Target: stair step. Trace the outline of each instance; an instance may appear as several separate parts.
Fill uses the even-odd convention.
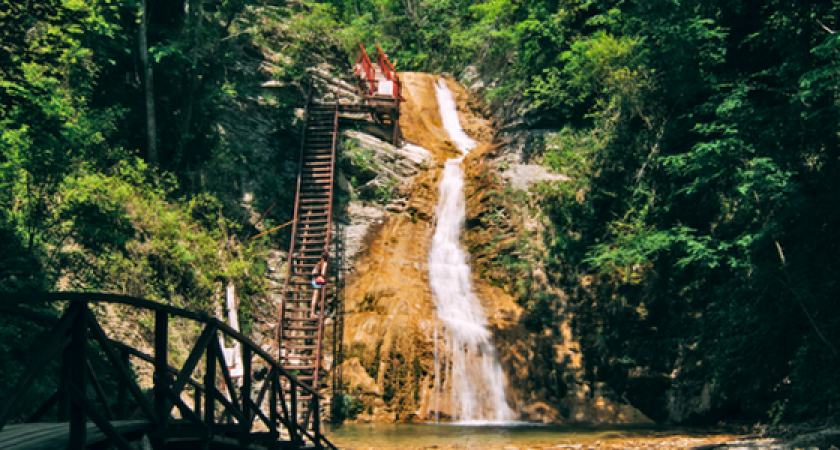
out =
[[[316,331],[320,328],[317,326],[288,326],[283,328],[287,330],[298,331]]]
[[[305,237],[301,238],[299,237],[295,242],[297,248],[305,247],[315,247],[319,249],[319,251],[323,251],[326,243],[326,240],[322,238],[317,239],[313,238],[308,241],[302,241],[299,239],[306,239]]]
[[[300,233],[295,237],[298,238],[306,238],[310,239],[323,238],[324,241],[327,236],[327,233],[312,234],[308,234]]]
[[[309,313],[310,309],[309,307],[305,308],[300,308],[288,307],[284,309],[288,312],[300,312]],[[304,317],[298,317],[286,318],[289,320],[296,319],[294,320],[304,321],[302,320],[313,321],[318,320],[318,318],[314,318],[310,316]],[[311,296],[305,300],[311,301]],[[310,291],[305,292],[308,294]]]
[[[320,258],[321,255],[324,249],[322,245],[320,248],[306,248],[308,249],[298,248],[297,251],[301,253],[293,258],[297,259],[302,258],[309,259],[316,258]]]
[[[288,341],[297,340],[313,340],[311,341],[317,340],[317,335],[305,336],[296,336],[283,334],[283,339]],[[311,349],[315,349],[319,347],[317,345],[313,345],[289,346],[288,344],[286,348],[292,348],[298,350]]]
[[[288,345],[284,348],[291,350],[301,351],[302,350],[314,350],[318,349],[319,346],[315,345]]]
[[[311,381],[315,379],[315,377],[311,375],[304,375],[306,376],[298,377],[294,377],[298,379],[298,381]],[[300,412],[300,410],[297,411]]]
[[[327,228],[323,225],[328,223],[328,221],[324,220],[307,220],[305,221],[301,221],[300,225],[309,225],[309,228],[305,228],[305,229],[310,230],[321,229],[325,230]]]
[[[295,268],[307,269],[310,269],[314,267],[318,263],[314,263],[310,264],[297,264],[296,263]],[[310,260],[315,261],[319,259],[318,257],[312,257],[308,258],[300,258],[302,259],[306,259]]]
[[[306,294],[296,298],[285,298],[286,305],[285,310],[290,313],[302,313],[309,314],[311,306],[311,290],[307,291],[295,291],[301,294]],[[304,307],[295,307],[295,305],[291,305],[291,303],[296,303],[294,304],[302,303]]]
[[[310,206],[306,209],[302,209],[304,208],[299,209],[298,219],[299,218],[318,216],[327,216],[330,210],[327,206],[315,207]]]
[[[327,229],[327,227],[320,226],[316,227],[315,227],[309,226],[311,227],[306,227],[301,230],[306,231],[326,231]],[[298,228],[299,230],[302,228]]]
[[[286,355],[282,357],[282,359],[287,360],[310,360],[315,359],[318,357],[315,355]]]
[[[313,370],[317,367],[316,365],[312,365],[300,366],[288,365],[290,366],[284,366],[284,369],[289,370]],[[298,398],[299,401],[306,400],[306,399],[299,397]]]
[[[310,253],[315,252],[318,257],[322,254],[324,247],[324,241],[315,242],[304,242],[298,243],[297,248],[299,250],[303,253]]]
[[[293,348],[293,346],[289,345],[289,341],[298,341],[302,340],[307,341],[312,341],[314,346],[317,339],[317,332],[313,331],[310,331],[310,334],[303,334],[297,335],[291,334],[284,334],[284,339],[288,340],[286,348]],[[294,331],[301,332],[305,330],[288,330],[284,329],[284,333],[290,331]]]

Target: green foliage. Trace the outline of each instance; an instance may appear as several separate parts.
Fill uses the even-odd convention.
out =
[[[331,401],[331,422],[336,423],[342,423],[346,420],[355,420],[360,413],[364,410],[364,405],[362,401],[346,393],[339,393],[334,395]]]
[[[376,156],[373,149],[363,146],[358,139],[348,139],[343,142],[343,148],[341,154],[341,164],[349,173],[360,176],[364,176],[369,179],[382,169],[376,160]]]
[[[382,204],[390,203],[393,199],[395,194],[395,189],[398,183],[398,178],[388,178],[386,182],[383,185],[377,186],[373,195],[373,198],[378,202]]]
[[[788,420],[828,415],[840,400],[833,375],[805,368],[822,367],[838,358],[835,328],[840,316],[832,297],[838,285],[823,276],[835,266],[830,255],[836,248],[815,231],[835,217],[833,212],[813,210],[814,205],[835,200],[836,165],[826,163],[824,149],[836,149],[836,81],[828,75],[834,68],[834,40],[802,22],[804,16],[825,17],[837,7],[766,5],[757,11],[740,4],[709,3],[669,10],[670,2],[655,2],[644,8],[624,6],[620,15],[605,7],[587,20],[583,35],[567,41],[568,49],[559,54],[563,67],[549,67],[531,91],[537,100],[568,115],[587,114],[595,120],[579,131],[564,130],[542,156],[545,164],[571,176],[572,182],[555,189],[539,188],[551,201],[546,209],[555,228],[552,259],[599,276],[602,300],[588,312],[579,311],[581,323],[598,324],[599,334],[587,344],[598,351],[600,370],[615,374],[614,384],[632,383],[608,361],[620,360],[663,372],[679,371],[683,388],[707,384],[713,394],[712,411],[736,411],[742,418]],[[807,389],[828,393],[818,401],[803,395]]]
[[[393,384],[389,383],[386,383],[384,387],[383,395],[382,396],[382,400],[387,403],[391,401],[394,397],[396,394],[396,389]]]

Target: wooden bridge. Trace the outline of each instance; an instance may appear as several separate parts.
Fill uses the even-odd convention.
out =
[[[28,364],[0,402],[0,449],[60,449],[107,448],[108,444],[120,450],[129,450],[131,441],[147,438],[154,449],[260,449],[336,448],[322,435],[319,414],[313,414],[306,428],[298,424],[298,393],[308,396],[307,402],[317,409],[321,397],[287,370],[270,355],[240,333],[210,316],[142,299],[116,295],[79,293],[49,293],[45,294],[0,294],[0,314],[35,326],[46,325],[45,333],[30,347]],[[130,306],[135,317],[149,317],[154,349],[148,353],[120,340],[120,324],[111,324],[109,334],[93,311],[108,304]],[[221,340],[238,342],[241,347],[243,371],[241,379],[235,381],[227,370]],[[183,361],[174,363],[172,329],[175,323],[181,336],[188,330],[196,331],[190,352],[178,349]],[[138,368],[151,375],[147,385],[140,385],[136,374]],[[27,404],[46,389],[52,390],[40,404]],[[44,313],[61,309],[60,317]],[[34,385],[40,392],[32,393]]]

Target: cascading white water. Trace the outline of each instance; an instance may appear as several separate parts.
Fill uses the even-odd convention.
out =
[[[440,188],[440,198],[437,208],[437,223],[429,256],[430,281],[439,318],[445,326],[446,336],[452,354],[448,377],[453,413],[456,419],[463,422],[505,422],[514,419],[514,413],[507,404],[505,397],[505,380],[487,329],[484,311],[472,290],[466,252],[460,247],[460,239],[465,217],[464,187],[463,172],[460,168],[463,157],[446,161]],[[457,147],[465,154],[477,145],[462,129],[451,93],[442,80],[436,83],[436,93],[443,124]]]

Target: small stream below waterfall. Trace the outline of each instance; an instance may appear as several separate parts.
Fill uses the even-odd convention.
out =
[[[691,448],[734,440],[735,436],[722,429],[696,429],[659,426],[617,425],[527,425],[518,423],[507,426],[477,426],[450,424],[361,424],[327,425],[326,432],[329,439],[340,448],[348,450],[357,449],[465,449],[557,449],[562,448],[579,449]]]
[[[470,268],[467,262],[468,255],[461,245],[460,240],[465,218],[464,185],[463,172],[460,168],[464,156],[446,161],[440,186],[435,230],[429,255],[429,278],[438,317],[444,325],[442,332],[451,361],[440,361],[438,357],[439,349],[435,349],[436,376],[433,403],[433,408],[443,402],[452,405],[453,419],[461,422],[487,422],[498,423],[513,420],[515,415],[506,402],[504,374],[498,362],[490,333],[486,327],[486,316],[472,289]],[[444,81],[436,82],[436,92],[442,121],[452,140],[464,155],[478,145],[462,130],[454,100]],[[441,385],[440,374],[445,372],[445,382]]]

